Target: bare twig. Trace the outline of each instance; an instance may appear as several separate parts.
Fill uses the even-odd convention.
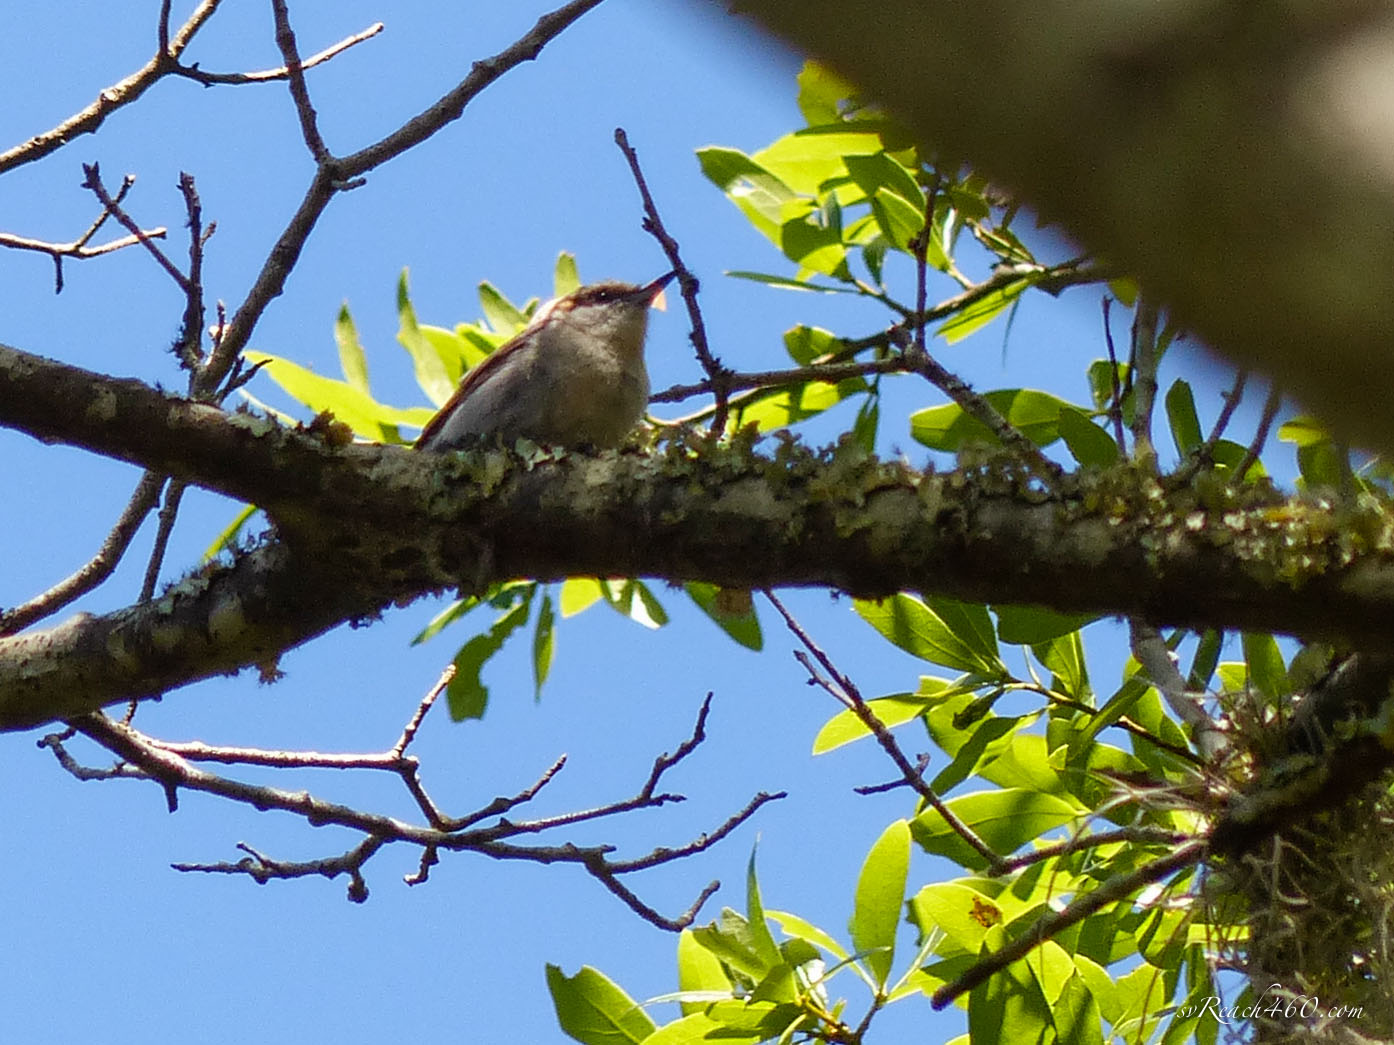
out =
[[[84,177],[83,187],[91,190],[108,212],[145,246],[158,263],[186,294],[189,290],[188,279],[125,211],[118,199],[111,196],[101,179],[98,164],[83,164]]]
[[[179,30],[170,38],[168,30],[168,3],[162,5],[158,34],[159,46],[156,54],[139,70],[115,84],[101,91],[93,103],[50,130],[38,135],[0,154],[0,173],[43,158],[80,135],[95,132],[112,112],[135,101],[152,85],[164,76],[175,71],[177,60],[200,29],[218,8],[220,0],[203,0]]]
[[[1157,688],[1173,712],[1192,729],[1198,750],[1208,759],[1212,759],[1228,745],[1224,730],[1205,709],[1202,695],[1189,691],[1160,632],[1155,627],[1132,618],[1129,622],[1130,640],[1132,651],[1153,685]]]
[[[193,176],[182,171],[178,182],[185,202],[190,241],[189,254],[190,259],[186,293],[186,306],[175,348],[176,354],[184,368],[192,372],[200,362],[205,312],[202,281],[203,255],[205,245],[217,226],[210,224],[205,232],[202,221],[202,208]]]
[[[153,596],[183,494],[188,485],[184,481],[178,479],[170,481],[165,493],[164,503],[158,515],[158,527],[138,601],[143,602],[149,601]]]
[[[414,713],[405,726],[401,735],[389,753],[396,758],[403,757],[407,748],[413,741],[426,715],[439,697],[447,688],[457,673],[455,665],[451,663],[446,666],[435,684],[418,705]]]
[[[861,362],[817,363],[802,367],[758,372],[730,372],[723,380],[723,385],[731,392],[757,391],[762,392],[777,388],[802,386],[814,382],[833,384],[849,379],[884,374],[909,372],[910,364],[903,356],[895,355],[881,359]],[[693,384],[672,386],[651,396],[650,402],[675,402],[714,391],[713,383],[709,380]],[[734,407],[751,397],[730,396],[728,403]],[[710,408],[701,414],[710,413]]]
[[[1175,852],[1143,866],[1130,874],[1112,877],[1089,892],[1078,895],[1064,910],[1046,915],[1003,947],[975,963],[955,980],[941,987],[932,995],[931,1004],[938,1011],[1012,963],[1024,957],[1037,946],[1106,906],[1123,900],[1144,887],[1197,862],[1203,854],[1206,843],[1200,839],[1180,846]]]
[[[191,79],[205,86],[224,85],[238,85],[278,81],[289,77],[289,71],[286,66],[265,70],[241,73],[217,73],[205,71],[196,64],[190,66],[179,65],[172,71],[176,74]],[[329,60],[344,51],[377,35],[385,28],[383,22],[376,22],[358,33],[352,35],[302,61],[301,69],[310,69]]]
[[[1003,445],[1031,469],[1048,487],[1055,488],[1063,477],[1063,469],[1043,454],[1040,449],[983,397],[961,379],[946,369],[923,350],[911,344],[907,352],[910,369],[919,373],[947,395],[967,414],[982,424],[1000,440]]]
[[[116,524],[91,560],[67,578],[24,604],[0,613],[0,636],[11,634],[57,611],[99,585],[114,571],[145,518],[158,500],[165,477],[147,471],[142,477]]]
[[[1114,300],[1106,294],[1102,299],[1103,325],[1110,369],[1111,397],[1108,413],[1114,430],[1115,441],[1120,453],[1126,453],[1126,443],[1123,424],[1123,393],[1118,376],[1118,363],[1111,325],[1111,307]]]
[[[772,591],[765,589],[764,594],[784,620],[787,626],[807,652],[797,650],[794,655],[810,674],[810,678],[851,711],[874,736],[910,786],[944,819],[946,823],[994,869],[1001,865],[1002,858],[946,805],[906,756],[890,731],[870,707],[850,678],[843,674]],[[813,665],[810,654],[829,676],[824,678]]]
[[[616,143],[625,156],[641,196],[644,211],[643,228],[658,241],[678,277],[681,293],[687,309],[691,326],[690,340],[715,398],[715,409],[710,428],[717,433],[724,431],[728,410],[728,398],[731,390],[727,382],[731,372],[711,352],[697,298],[699,281],[682,261],[678,244],[664,227],[639,164],[637,153],[631,146],[623,128],[616,128],[614,135]]]
[[[468,103],[505,73],[525,61],[535,59],[544,46],[602,0],[575,0],[541,17],[531,30],[498,54],[475,62],[466,78],[434,104],[380,140],[351,155],[320,163],[302,202],[271,249],[250,291],[225,327],[221,341],[212,352],[200,377],[198,392],[206,394],[219,387],[235,363],[265,309],[281,292],[320,216],[336,194],[354,186],[364,174],[432,136],[449,123],[461,116]]]
[[[162,238],[168,233],[164,226],[151,229],[143,229],[137,234],[129,235],[92,247],[86,245],[87,236],[67,243],[54,243],[0,232],[0,247],[33,251],[48,254],[55,264],[55,293],[61,293],[64,286],[62,263],[64,258],[83,260],[107,254],[142,242],[147,239]]]
[[[1282,404],[1282,393],[1275,383],[1269,390],[1258,427],[1253,438],[1247,448],[1244,456],[1236,467],[1234,474],[1237,478],[1242,479],[1257,460],[1266,442],[1272,425]]]
[[[1159,362],[1157,351],[1157,328],[1160,309],[1145,295],[1140,295],[1137,301],[1131,339],[1130,372],[1133,378],[1134,412],[1131,426],[1135,458],[1155,468],[1156,455],[1151,433],[1153,409],[1158,388],[1157,369]]]
[[[916,263],[916,304],[914,316],[914,333],[913,344],[922,352],[926,351],[927,301],[928,248],[933,231],[933,221],[934,211],[942,182],[940,173],[936,170],[932,187],[926,194],[922,229],[908,244]]]
[[[330,154],[318,129],[316,113],[310,100],[304,73],[304,67],[298,51],[285,0],[271,0],[276,30],[275,39],[284,61],[290,90],[306,145],[318,165],[330,160]]]
[[[422,882],[442,850],[476,852],[496,859],[579,864],[612,893],[651,923],[674,932],[689,925],[717,884],[706,887],[692,907],[676,919],[668,919],[642,901],[618,880],[621,876],[692,856],[721,841],[765,804],[785,796],[761,792],[719,826],[678,847],[659,847],[635,859],[615,860],[609,846],[519,845],[510,838],[663,804],[681,797],[654,791],[661,775],[692,753],[702,740],[710,700],[704,701],[692,734],[670,755],[660,755],[636,796],[579,812],[517,822],[501,819],[486,828],[472,826],[533,798],[561,767],[565,759],[558,759],[535,783],[512,797],[497,799],[463,818],[453,819],[441,815],[419,784],[417,759],[404,755],[425,714],[449,680],[447,670],[417,706],[396,746],[380,754],[333,754],[237,748],[160,741],[96,712],[72,721],[66,732],[45,737],[40,744],[51,749],[62,766],[79,779],[147,779],[161,784],[170,810],[176,809],[179,789],[202,791],[258,808],[287,811],[315,825],[334,824],[364,833],[364,841],[341,855],[298,863],[280,862],[239,844],[250,858],[233,863],[178,864],[180,870],[245,874],[259,882],[310,875],[350,876],[349,897],[358,902],[368,895],[360,868],[377,850],[387,843],[404,842],[423,849],[418,871],[405,879],[411,884]],[[200,761],[282,768],[376,769],[397,772],[427,815],[427,826],[324,801],[303,790],[295,792],[233,780],[196,767]],[[94,770],[76,763],[64,746],[76,730],[122,759],[114,769]]]

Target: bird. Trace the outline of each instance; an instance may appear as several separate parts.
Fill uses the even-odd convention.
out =
[[[499,438],[507,446],[521,437],[536,443],[566,448],[586,447],[617,447],[641,420],[649,397],[649,382],[643,356],[649,309],[677,273],[671,271],[644,285],[607,281],[586,285],[543,305],[524,329],[466,373],[452,396],[428,422],[413,446],[416,450],[441,452],[459,449],[487,438]]]

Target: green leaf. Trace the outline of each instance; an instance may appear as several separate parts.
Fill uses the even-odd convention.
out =
[[[951,344],[960,341],[983,327],[1009,308],[1022,294],[1040,278],[1038,274],[1033,273],[1007,283],[969,304],[943,323],[935,333]]]
[[[622,615],[647,628],[655,630],[667,624],[669,619],[666,612],[646,584],[640,580],[629,579],[625,580],[604,580],[599,582],[609,605]]]
[[[855,96],[856,91],[853,85],[819,62],[810,59],[805,61],[797,77],[798,90],[797,103],[806,122],[811,126],[838,123],[841,119],[840,103]]]
[[[248,504],[242,506],[231,521],[215,538],[202,554],[205,562],[213,559],[224,550],[234,551],[240,534],[249,521],[260,510],[257,506]]]
[[[1067,635],[1098,619],[1097,615],[1080,613],[1072,614],[1061,613],[1041,607],[1012,605],[994,605],[990,608],[998,616],[997,635],[1002,642],[1023,645],[1034,645]]]
[[[805,278],[808,273],[819,273],[844,281],[851,279],[847,261],[848,247],[843,242],[839,229],[820,224],[813,220],[812,215],[804,214],[782,222],[775,237],[775,243],[786,257],[800,266],[799,278]]]
[[[263,364],[262,371],[274,381],[288,394],[311,410],[318,412],[327,411],[351,429],[356,436],[370,441],[399,443],[403,441],[397,430],[397,425],[422,426],[434,412],[425,408],[401,409],[379,403],[347,382],[322,376],[286,359],[247,349],[243,354],[249,362]]]
[[[454,391],[458,376],[453,379],[440,356],[420,328],[409,296],[408,281],[408,270],[404,268],[399,278],[397,292],[399,325],[397,340],[408,352],[413,362],[415,379],[428,398],[437,406],[443,405]]]
[[[856,887],[854,911],[848,927],[854,947],[862,953],[878,984],[884,988],[889,978],[894,959],[895,939],[904,897],[910,853],[910,834],[908,824],[903,820],[897,820],[888,826],[871,849],[863,864]]]
[[[1038,446],[1050,445],[1059,437],[1059,419],[1062,408],[1071,405],[1047,392],[1031,389],[1006,389],[987,392],[983,397],[1005,420]],[[980,422],[965,413],[956,402],[915,412],[910,418],[912,437],[930,448],[947,452],[956,452],[969,442],[999,445],[998,437]]]
[[[1066,695],[1074,699],[1092,703],[1089,681],[1081,634],[1076,630],[1050,640],[1032,645],[1033,654],[1052,673],[1054,685],[1061,687]]]
[[[936,930],[947,939],[936,948],[938,954],[951,956],[956,953],[975,954],[981,949],[983,940],[990,928],[1002,924],[1007,919],[993,897],[974,888],[974,879],[963,879],[952,882],[937,882],[924,886],[908,901],[909,919],[918,929],[921,938]]]
[[[1211,628],[1202,634],[1193,659],[1186,686],[1193,691],[1202,692],[1208,689],[1216,667],[1222,646],[1223,634],[1220,630]]]
[[[1113,437],[1081,411],[1069,405],[1061,405],[1057,421],[1058,432],[1075,459],[1083,466],[1104,468],[1116,463],[1121,453]]]
[[[1052,1028],[1049,1007],[1031,975],[1027,962],[1015,962],[969,993],[968,1018],[970,1039],[973,1045],[1014,1045],[1049,1041]]]
[[[793,386],[765,391],[741,402],[732,413],[730,423],[732,430],[753,424],[762,432],[785,428],[819,414],[851,396],[865,391],[867,386],[863,378],[853,377],[834,384],[821,381],[813,381]]]
[[[710,1045],[715,1042],[721,1045],[753,1045],[770,1038],[760,1030],[734,1030],[726,1020],[714,1018],[711,1014],[712,1006],[703,1005],[693,1012],[660,1028],[652,1035],[644,1040],[645,1045]]]
[[[758,231],[777,243],[779,226],[784,222],[783,206],[797,199],[797,194],[777,177],[741,151],[722,147],[707,147],[696,151],[702,172],[738,206]]]
[[[724,972],[719,959],[709,950],[701,945],[689,930],[683,930],[680,934],[677,949],[678,980],[680,990],[686,992],[704,991],[730,993],[731,985]],[[684,1016],[704,1010],[704,1004],[685,1002],[681,1005]]]
[[[868,155],[848,155],[843,157],[843,163],[849,175],[869,201],[882,193],[894,196],[899,204],[906,206],[915,217],[911,236],[917,235],[924,223],[925,195],[909,170],[884,152]]]
[[[1100,1009],[1084,979],[1075,973],[1067,979],[1058,995],[1051,1004],[1051,1015],[1059,1045],[1104,1045],[1103,1025]],[[1034,969],[1035,963],[1028,963]]]
[[[912,204],[893,192],[883,188],[878,190],[870,200],[872,213],[887,241],[900,251],[909,252],[913,241],[920,235],[924,227],[924,214]],[[947,269],[949,261],[940,248],[936,253],[937,240],[932,235],[928,243],[933,256],[926,259],[939,271]]]
[[[528,322],[527,315],[510,302],[493,284],[482,280],[478,286],[478,294],[485,319],[495,333],[510,335],[522,329]]]
[[[1087,808],[1060,795],[1046,794],[1027,789],[1004,789],[971,793],[949,800],[945,805],[996,852],[1005,855],[1051,830],[1073,822],[1088,812]],[[964,841],[934,808],[919,814],[910,824],[915,840],[926,852],[946,856],[965,867],[978,868],[985,866],[983,858]]]
[[[1006,669],[997,654],[994,632],[985,608],[942,599],[934,600],[934,608],[909,595],[899,594],[880,601],[854,600],[854,607],[857,613],[893,644],[911,654],[932,663],[995,678],[1006,675]]]
[[[448,626],[464,616],[482,602],[478,597],[470,596],[457,599],[435,615],[432,619],[411,641],[411,645],[418,645],[433,638]]]
[[[1310,446],[1330,441],[1330,433],[1314,418],[1303,414],[1281,424],[1278,430],[1278,437],[1281,441],[1291,443],[1299,447]]]
[[[813,743],[812,753],[816,755],[828,752],[860,738],[872,735],[852,710],[843,710],[828,721],[820,730]],[[868,705],[883,725],[890,729],[912,720],[924,711],[929,702],[926,697],[918,694],[898,694],[867,701]],[[946,687],[950,684],[944,680],[923,678],[921,690],[925,682],[939,683]]]
[[[550,672],[555,652],[555,617],[550,593],[544,593],[535,627],[532,655],[535,686],[535,700],[540,699],[542,688]]]
[[[1195,452],[1202,445],[1204,438],[1202,434],[1191,387],[1186,381],[1178,379],[1169,388],[1165,398],[1165,404],[1169,425],[1178,454],[1184,458]]]
[[[761,167],[775,175],[794,192],[809,196],[817,194],[829,180],[849,174],[843,158],[854,155],[873,155],[883,152],[884,146],[881,135],[877,131],[856,130],[847,125],[804,129],[785,136],[753,154],[751,159]]]
[[[778,288],[823,293],[854,294],[860,293],[856,287],[840,286],[815,283],[805,280],[758,272],[741,270],[730,270],[724,273],[730,277],[766,284]]]
[[[1130,713],[1134,707],[1148,692],[1149,684],[1140,678],[1134,676],[1128,678],[1104,704],[1085,729],[1084,739],[1091,740],[1099,735],[1102,731]]]
[[[643,1041],[656,1030],[656,1025],[638,1004],[600,971],[584,965],[574,977],[567,977],[558,966],[547,963],[546,968],[547,983],[561,1028],[569,1037],[586,1045],[630,1045]]]
[[[1009,746],[1013,732],[1029,721],[1021,717],[988,715],[974,722],[968,729],[957,727],[953,721],[957,716],[949,715],[953,705],[945,703],[931,710],[927,717],[927,725],[935,741],[952,753],[951,760],[930,782],[936,793],[947,793],[988,763],[995,759]],[[944,734],[951,729],[955,734],[950,740]]]
[[[781,963],[781,955],[766,922],[756,871],[756,850],[753,846],[747,869],[747,920],[752,942],[760,959],[769,970]]]
[[[749,980],[758,983],[777,965],[781,963],[781,957],[766,926],[762,939],[757,935],[748,919],[729,908],[724,908],[718,920],[709,925],[692,930],[693,937],[727,966]]]
[[[794,362],[801,366],[805,366],[824,361],[840,352],[846,344],[843,340],[828,330],[801,324],[791,328],[783,334],[783,342],[786,352]]]
[[[369,394],[369,380],[365,353],[346,301],[341,307],[334,328],[334,334],[339,353],[341,368],[347,383],[365,395]]]
[[[488,700],[488,688],[482,683],[481,672],[484,665],[502,646],[509,636],[527,621],[532,600],[530,595],[498,617],[488,632],[471,639],[458,651],[454,660],[456,674],[447,687],[447,697],[452,719],[456,721],[483,716]]]
[[[559,599],[561,615],[564,619],[577,615],[596,603],[607,598],[607,590],[597,578],[589,577],[572,577],[563,581]]]
[[[874,390],[863,401],[859,407],[851,429],[851,437],[868,457],[875,452],[880,413],[880,394]]]
[[[1113,402],[1114,394],[1114,378],[1120,392],[1126,387],[1129,365],[1121,362],[1115,365],[1106,359],[1096,359],[1090,364],[1087,374],[1094,406],[1096,410],[1107,410]],[[1125,423],[1128,414],[1125,400]]]
[[[704,582],[685,582],[683,586],[694,603],[730,637],[742,646],[755,651],[761,650],[763,646],[763,636],[750,594],[723,588]]]
[[[822,948],[839,961],[846,961],[849,956],[846,950],[828,933],[800,917],[787,912],[775,910],[767,910],[766,915],[777,923],[785,934],[796,939],[802,940]]]
[[[577,289],[581,284],[574,253],[562,251],[558,256],[554,270],[554,297],[560,298]]]
[[[1211,456],[1216,465],[1234,472],[1248,456],[1248,448],[1230,440],[1220,439],[1212,449]],[[1245,481],[1253,482],[1263,478],[1267,473],[1261,461],[1255,458],[1249,463],[1243,476],[1238,477]]]
[[[1247,667],[1250,684],[1271,701],[1276,702],[1291,691],[1283,658],[1277,643],[1272,634],[1244,632],[1242,636],[1242,646]]]
[[[1002,788],[1014,788],[1037,791],[1046,794],[1064,795],[1069,791],[1063,779],[1052,765],[1046,738],[1040,735],[1014,732],[1004,750],[994,759],[978,771],[982,778]]]

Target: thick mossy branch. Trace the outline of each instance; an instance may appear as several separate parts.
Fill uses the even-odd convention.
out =
[[[1072,477],[1050,495],[1000,456],[941,475],[878,460],[849,444],[816,452],[788,439],[720,446],[694,434],[602,455],[494,450],[441,455],[350,443],[332,421],[289,430],[263,418],[226,413],[151,389],[0,348],[0,423],[149,468],[263,506],[278,526],[264,546],[190,576],[151,603],[0,641],[0,728],[23,728],[254,664],[270,671],[279,653],[332,627],[445,588],[476,590],[510,577],[631,576],[704,580],[739,589],[824,585],[869,598],[912,589],[978,602],[1039,604],[1062,610],[1134,616],[1165,624],[1280,631],[1380,648],[1394,638],[1394,521],[1384,503],[1371,499],[1348,509],[1284,498],[1263,487],[1234,490],[1206,478],[1177,491],[1127,468]]]

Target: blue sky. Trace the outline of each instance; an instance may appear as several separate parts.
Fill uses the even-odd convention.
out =
[[[188,794],[172,817],[153,785],[77,783],[32,744],[39,732],[0,738],[0,802],[8,827],[0,890],[7,913],[0,951],[0,1040],[125,1043],[179,1036],[201,1042],[453,1038],[472,1041],[558,1042],[542,964],[598,965],[640,999],[674,989],[673,938],[641,923],[596,884],[575,871],[448,856],[424,886],[403,886],[416,854],[387,849],[367,866],[372,898],[362,907],[345,902],[343,880],[276,883],[176,874],[170,862],[236,860],[238,840],[285,859],[342,852],[350,836]],[[443,326],[478,317],[474,285],[487,278],[516,300],[547,295],[557,251],[575,251],[583,278],[650,279],[665,267],[657,246],[640,230],[637,197],[611,133],[622,124],[638,150],[666,221],[704,285],[703,306],[716,351],[740,370],[780,364],[782,331],[801,320],[860,335],[885,324],[874,310],[722,278],[724,269],[782,270],[779,259],[700,173],[692,150],[714,142],[752,151],[799,125],[793,79],[799,61],[711,6],[611,0],[472,104],[463,119],[333,203],[281,298],[269,308],[251,346],[337,374],[331,322],[345,299],[356,316],[379,399],[406,406],[423,402],[395,335],[394,281],[406,266],[421,320]],[[455,727],[434,712],[417,746],[438,801],[458,812],[527,785],[562,751],[572,759],[536,810],[551,814],[633,794],[656,754],[686,737],[704,693],[714,692],[709,744],[673,775],[688,803],[567,836],[579,841],[615,840],[633,856],[708,830],[760,788],[794,792],[710,854],[630,881],[647,900],[674,914],[713,876],[727,883],[701,919],[742,903],[743,868],[758,835],[765,900],[843,935],[858,864],[888,820],[909,813],[903,797],[856,798],[852,786],[889,779],[892,769],[865,744],[812,761],[811,739],[835,707],[806,684],[766,606],[764,653],[745,652],[669,591],[670,627],[652,633],[601,609],[563,623],[553,678],[535,705],[524,642],[489,666],[493,699],[487,720]],[[54,241],[74,237],[96,214],[79,165],[97,160],[111,185],[128,171],[139,177],[127,206],[144,224],[171,226],[171,250],[182,255],[178,172],[196,175],[207,217],[218,221],[205,276],[210,295],[237,304],[312,173],[284,86],[205,89],[166,80],[100,131],[0,181],[0,230]],[[362,630],[342,629],[284,657],[279,685],[221,679],[179,691],[143,710],[137,724],[157,735],[243,745],[384,750],[466,633],[459,629],[420,648],[407,643],[440,606],[424,600]],[[348,153],[399,124],[529,27],[543,6],[347,3],[291,6],[301,49],[308,54],[381,18],[387,31],[311,74],[310,84],[330,149]],[[179,293],[138,250],[66,267],[67,289],[54,296],[51,265],[39,255],[0,250],[0,341],[89,368],[183,387],[167,348],[180,320]],[[48,128],[146,60],[154,40],[156,4],[30,5],[0,40],[0,146]],[[134,469],[0,430],[6,488],[0,605],[11,605],[52,584],[95,550],[135,483]],[[941,356],[981,387],[1039,386],[1083,400],[1083,365],[1102,352],[1097,296],[1075,291],[1059,301],[1027,300],[1005,345],[1001,322]],[[806,591],[788,600],[869,695],[912,689],[925,666],[882,645],[841,599]],[[268,4],[227,5],[204,30],[189,57],[216,71],[277,66]],[[227,502],[198,493],[187,499],[165,578],[192,564],[233,510]],[[654,387],[697,379],[680,308],[655,317],[649,348]],[[281,783],[407,815],[405,797],[390,782],[309,775]],[[880,1040],[946,1040],[963,1026],[914,999],[880,1017]],[[133,600],[151,535],[148,523],[126,566],[81,608],[97,613]],[[907,379],[887,401],[883,440],[918,460],[902,412],[935,401]],[[1117,649],[1094,663],[1104,686],[1117,669]],[[1204,422],[1219,404],[1213,387],[1200,393]]]

